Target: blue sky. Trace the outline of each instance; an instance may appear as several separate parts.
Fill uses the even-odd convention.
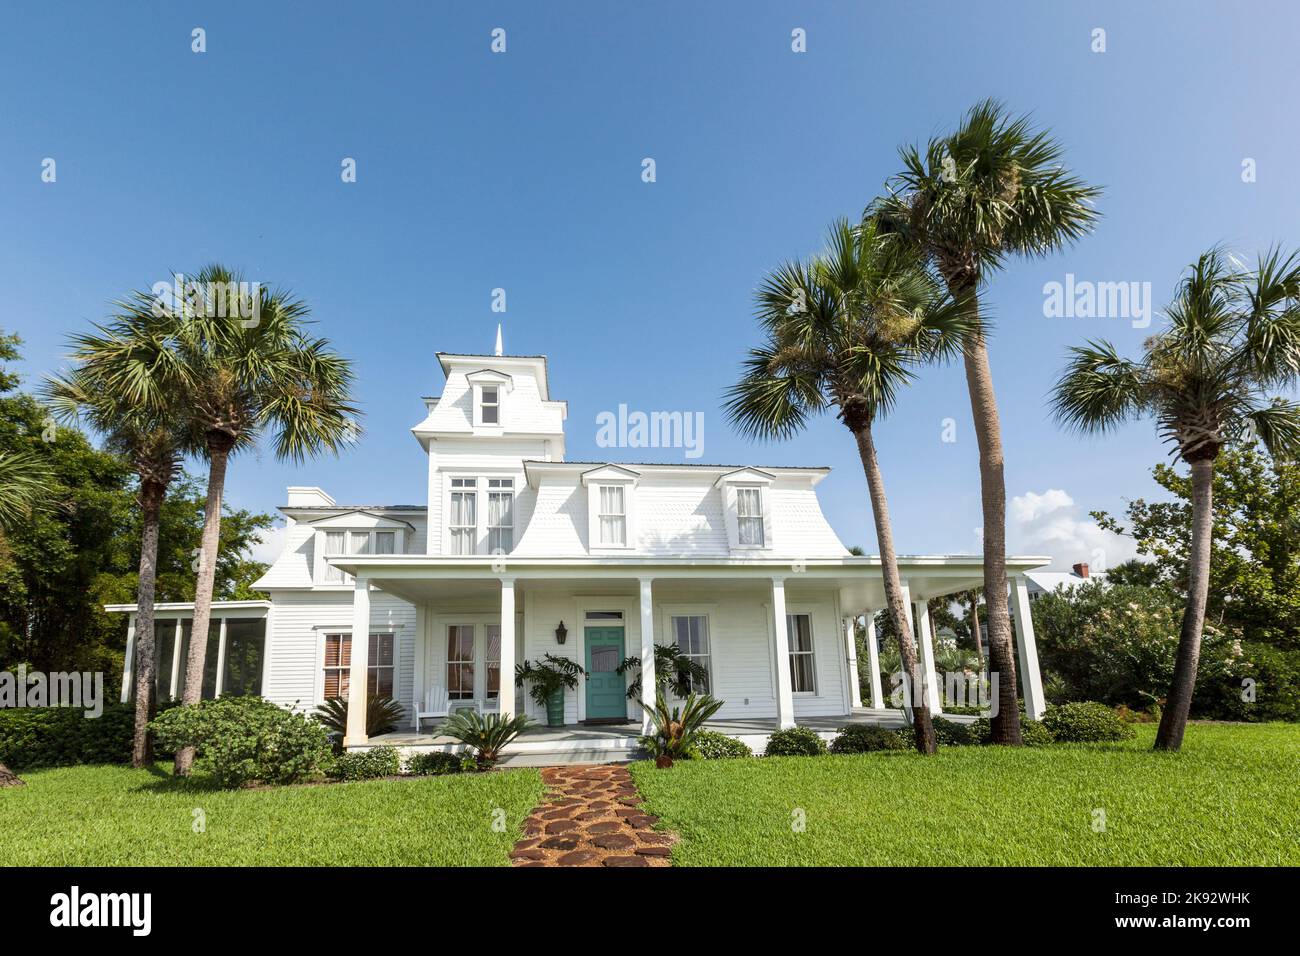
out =
[[[272,510],[290,484],[320,484],[341,501],[421,502],[425,477],[422,453],[407,429],[421,418],[420,396],[441,391],[435,351],[489,351],[500,319],[508,352],[549,355],[553,396],[569,400],[568,457],[611,458],[595,444],[597,413],[618,408],[704,412],[704,461],[833,465],[821,489],[825,511],[845,542],[875,549],[864,482],[849,433],[828,418],[790,442],[756,447],[731,432],[717,409],[745,348],[756,341],[751,295],[767,268],[818,251],[831,219],[857,215],[898,166],[897,147],[949,129],[976,99],[993,95],[1054,129],[1077,173],[1104,187],[1099,229],[1074,248],[1045,260],[1012,263],[988,285],[992,362],[1002,414],[1014,550],[1054,553],[1062,566],[1102,548],[1111,562],[1127,552],[1092,526],[1085,512],[1156,492],[1148,469],[1165,454],[1147,423],[1100,441],[1060,433],[1048,418],[1045,400],[1069,344],[1102,335],[1132,352],[1147,333],[1124,319],[1044,318],[1043,284],[1065,279],[1150,282],[1156,305],[1165,302],[1185,263],[1219,240],[1247,254],[1272,242],[1299,243],[1295,47],[1300,8],[1285,3],[1003,3],[566,3],[201,4],[156,3],[9,5],[0,18],[0,267],[9,306],[0,326],[24,336],[28,382],[61,363],[67,335],[104,316],[113,297],[218,259],[256,279],[289,286],[312,305],[321,332],[356,361],[366,434],[356,451],[299,468],[251,453],[231,466],[228,500],[239,507]],[[976,449],[961,370],[929,370],[877,433],[900,552],[976,552],[980,522]],[[681,450],[628,450],[616,457],[683,461]],[[357,183],[341,182],[342,158],[357,160]],[[506,289],[507,313],[491,312],[492,289]],[[207,53],[191,52],[193,28],[206,29]],[[57,160],[57,182],[41,182],[43,158]],[[506,30],[506,53],[490,52],[490,32]],[[655,159],[657,182],[641,182],[642,158]],[[793,29],[806,30],[807,53],[791,52]],[[1106,52],[1091,52],[1093,29],[1106,30]],[[1242,182],[1243,159],[1255,159],[1257,181]],[[945,418],[956,420],[956,442],[942,441]]]

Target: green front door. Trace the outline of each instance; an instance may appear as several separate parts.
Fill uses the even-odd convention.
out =
[[[626,719],[625,677],[616,671],[624,656],[624,632],[622,626],[612,627],[589,627],[585,628],[586,703],[586,720]]]

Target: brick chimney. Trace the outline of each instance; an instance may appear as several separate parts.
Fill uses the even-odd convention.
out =
[[[1086,563],[1077,563],[1072,566],[1073,573],[1077,576],[1085,579],[1089,577],[1089,565]]]

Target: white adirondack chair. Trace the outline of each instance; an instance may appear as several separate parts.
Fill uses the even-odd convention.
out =
[[[417,705],[415,716],[415,730],[419,732],[422,718],[448,717],[449,709],[449,701],[448,694],[445,688],[435,686],[429,688],[425,695],[424,700]]]

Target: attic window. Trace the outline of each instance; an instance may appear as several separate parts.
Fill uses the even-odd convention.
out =
[[[499,391],[496,385],[484,385],[481,390],[480,411],[480,419],[483,424],[499,424]]]
[[[738,516],[738,537],[740,545],[760,547],[764,546],[764,526],[760,488],[738,488],[736,492]]]

